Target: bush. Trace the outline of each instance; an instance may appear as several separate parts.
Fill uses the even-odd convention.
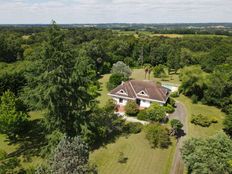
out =
[[[141,109],[137,116],[137,119],[145,121],[146,120],[148,120],[148,118],[147,114],[146,109],[143,109],[142,111]]]
[[[164,65],[158,65],[153,68],[153,73],[154,77],[158,78],[166,76],[165,67]]]
[[[166,106],[164,106],[166,112],[169,113],[173,113],[175,110],[175,108],[169,104]]]
[[[204,116],[201,114],[197,115],[192,115],[191,122],[192,123],[196,125],[198,125],[204,127],[209,127],[210,126],[212,122],[208,117]]]
[[[176,107],[175,104],[175,100],[172,98],[170,96],[167,102],[169,104],[174,107]]]
[[[192,95],[191,98],[193,104],[199,103],[198,102],[198,97],[196,95]]]
[[[126,114],[128,114],[130,116],[136,116],[138,114],[139,110],[139,108],[136,102],[134,101],[128,101],[125,107]]]
[[[115,111],[116,107],[116,103],[115,100],[111,99],[109,99],[104,107],[105,110],[108,111]]]
[[[182,129],[183,125],[180,120],[174,119],[170,121],[170,122],[172,129],[171,135],[177,135],[180,130]]]
[[[143,127],[144,126],[140,123],[136,122],[130,122],[126,124],[125,124],[124,128],[124,132],[128,133],[129,134],[135,134],[140,133]]]
[[[169,130],[163,126],[157,123],[155,124],[151,124],[147,126],[145,130],[146,134],[146,137],[150,143],[152,148],[160,147],[163,148],[167,148],[171,143],[169,135]]]
[[[178,96],[180,95],[178,91],[171,93],[171,95],[170,96],[174,98],[180,97]]]
[[[165,115],[165,109],[164,107],[159,105],[155,103],[153,104],[148,108],[146,112],[147,114],[147,120],[158,122],[160,122],[164,119]]]

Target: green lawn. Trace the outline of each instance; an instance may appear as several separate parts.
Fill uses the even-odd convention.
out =
[[[108,74],[104,75],[99,81],[101,86],[100,92],[100,96],[96,99],[99,101],[99,106],[101,107],[105,105],[110,98],[111,97],[106,94],[108,94],[107,83],[109,80],[110,74]]]
[[[205,137],[210,136],[216,133],[221,130],[222,130],[223,126],[222,122],[223,122],[224,117],[224,113],[223,113],[217,108],[213,106],[209,106],[198,103],[199,104],[193,104],[189,98],[185,96],[181,95],[177,100],[181,102],[185,105],[187,111],[188,121],[188,136],[191,137]],[[213,124],[209,127],[203,128],[205,127],[197,126],[195,125],[190,122],[191,120],[191,115],[194,114],[201,114],[209,117],[210,118],[217,118],[218,122],[219,123]]]
[[[91,162],[97,165],[98,167],[99,174],[158,174],[168,174],[171,166],[173,157],[175,150],[175,143],[167,149],[152,149],[148,142],[145,138],[145,134],[143,132],[135,135],[130,135],[128,138],[124,137],[120,137],[115,143],[109,144],[91,153],[90,158]],[[127,162],[122,164],[118,162],[118,157],[120,152],[123,152],[126,158],[128,158]]]

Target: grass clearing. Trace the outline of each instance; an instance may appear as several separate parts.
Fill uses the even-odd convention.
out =
[[[97,165],[98,167],[99,174],[144,174],[168,174],[171,166],[173,157],[175,150],[175,142],[167,149],[152,149],[149,144],[149,143],[145,138],[145,132],[140,132],[142,133],[130,135],[127,139],[127,137],[121,137],[114,143],[106,145],[106,146],[94,151],[90,156],[90,161]],[[128,158],[126,163],[119,163],[118,160],[120,151],[124,153],[126,158]]]
[[[181,102],[185,105],[185,106],[187,110],[188,124],[188,128],[189,132],[188,136],[191,137],[207,137],[213,135],[219,131],[222,130],[223,126],[224,113],[220,111],[221,110],[213,106],[209,106],[198,103],[199,104],[193,104],[191,100],[187,97],[183,95],[179,95],[181,96],[176,99]],[[213,124],[212,123],[210,127],[203,127],[195,125],[191,123],[191,118],[192,114],[201,114],[210,118],[217,118],[218,122],[219,123]]]
[[[99,106],[102,107],[104,106],[111,97],[107,95],[108,93],[107,84],[108,80],[109,82],[110,74],[105,74],[107,75],[103,75],[101,79],[99,79],[99,80],[101,87],[100,91],[100,95],[97,99],[99,102]]]

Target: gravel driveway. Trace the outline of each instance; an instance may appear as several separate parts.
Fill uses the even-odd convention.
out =
[[[181,158],[180,148],[181,148],[183,143],[183,139],[186,137],[184,136],[180,137],[179,140],[177,140],[176,149],[176,150],[173,161],[172,166],[170,172],[170,174],[183,174],[184,172],[184,164]],[[188,133],[187,120],[187,114],[185,106],[181,103],[180,102],[176,102],[176,105],[177,107],[174,113],[172,115],[171,113],[169,119],[179,119],[182,123],[184,125],[183,128],[184,133],[186,134]]]

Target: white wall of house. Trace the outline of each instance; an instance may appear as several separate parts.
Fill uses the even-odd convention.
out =
[[[126,99],[122,99],[121,97],[121,101],[120,103],[120,98],[114,97],[113,98],[116,102],[116,104],[124,106],[126,105],[128,100]]]
[[[140,107],[142,107],[146,108],[150,107],[151,103],[150,101],[142,100],[140,102]]]

